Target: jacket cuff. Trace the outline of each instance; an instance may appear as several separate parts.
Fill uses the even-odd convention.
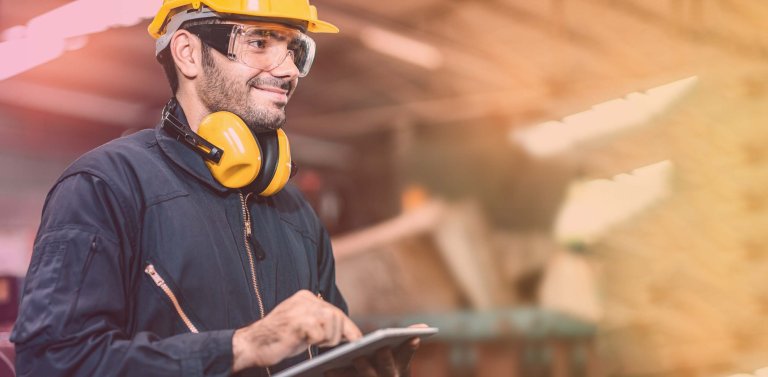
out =
[[[197,334],[188,334],[196,336],[188,345],[188,353],[180,360],[183,376],[216,377],[220,376],[223,377],[230,375],[233,363],[232,338],[235,330],[222,330],[218,331],[210,331]]]

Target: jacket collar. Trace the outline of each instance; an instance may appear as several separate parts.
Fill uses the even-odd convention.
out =
[[[155,128],[156,137],[158,144],[165,155],[169,158],[184,171],[211,188],[222,193],[231,190],[216,181],[207,167],[202,157],[195,153],[190,147],[179,141],[173,136],[163,129],[162,120]],[[171,112],[186,125],[188,121],[180,105],[172,107]]]

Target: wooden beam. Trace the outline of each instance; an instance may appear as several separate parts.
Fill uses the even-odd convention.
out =
[[[290,120],[291,127],[307,134],[321,134],[328,137],[354,136],[396,127],[398,119],[405,117],[432,124],[442,124],[479,119],[491,115],[519,113],[532,108],[537,108],[546,102],[549,97],[546,88],[535,88],[528,90],[512,90],[432,99],[324,114],[305,115]]]
[[[451,207],[441,218],[433,233],[434,237],[444,261],[468,300],[472,309],[478,310],[489,309],[509,304],[509,287],[505,287],[504,280],[489,239],[490,231],[477,204],[473,202],[466,202]]]
[[[360,231],[336,237],[332,241],[334,255],[337,260],[342,260],[364,252],[384,247],[398,242],[408,237],[431,232],[435,227],[445,210],[445,206],[442,202],[434,201],[418,209],[405,213],[398,217]]]

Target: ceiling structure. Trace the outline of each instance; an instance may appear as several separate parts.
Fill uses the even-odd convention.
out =
[[[470,0],[450,1],[438,0],[363,2],[351,0],[315,0],[321,17],[340,26],[341,35],[315,35],[319,50],[311,74],[302,81],[288,109],[288,129],[298,161],[343,172],[361,154],[384,139],[395,147],[392,153],[397,154],[401,145],[414,144],[413,129],[439,133],[443,130],[523,127],[540,122],[558,119],[604,101],[694,75],[702,75],[737,61],[758,65],[768,56],[768,36],[763,25],[768,17],[768,4],[758,0]],[[170,93],[160,66],[153,59],[154,46],[146,31],[148,19],[136,25],[116,28],[69,41],[71,50],[54,60],[0,82],[0,147],[8,160],[69,161],[86,150],[118,136],[154,125]],[[37,16],[70,2],[62,0],[41,0],[22,2],[0,0],[0,31],[22,25]]]
[[[311,75],[304,79],[289,109],[289,128],[296,133],[323,139],[343,140],[347,136],[366,134],[400,124],[404,118],[434,125],[481,118],[489,114],[502,114],[513,119],[563,115],[609,98],[699,73],[709,50],[719,50],[748,59],[762,59],[766,50],[765,33],[755,34],[768,12],[768,4],[759,1],[737,0],[724,1],[678,0],[570,0],[530,1],[516,0],[448,1],[430,0],[362,3],[350,0],[317,0],[321,16],[338,24],[343,32],[338,35],[318,35],[319,53]],[[81,132],[101,142],[105,135],[152,125],[169,94],[161,69],[152,59],[153,44],[145,32],[147,22],[88,36],[83,47],[63,54],[60,58],[0,83],[0,109],[4,115],[2,134],[18,135],[21,120],[25,129],[62,128],[68,133]],[[424,43],[440,53],[440,62],[431,70],[368,48],[362,39],[373,31],[383,31]],[[42,0],[33,2],[0,2],[0,30],[24,24],[34,17],[68,2],[59,0]],[[55,115],[53,123],[44,115]]]

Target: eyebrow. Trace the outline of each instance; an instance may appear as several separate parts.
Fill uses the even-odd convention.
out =
[[[265,31],[269,32],[268,36],[280,41],[285,41],[289,39],[290,32],[268,28],[262,29],[258,29],[258,26],[253,28],[261,32]],[[245,34],[249,36],[253,35],[247,27],[245,30]],[[256,35],[264,35],[262,32]]]

